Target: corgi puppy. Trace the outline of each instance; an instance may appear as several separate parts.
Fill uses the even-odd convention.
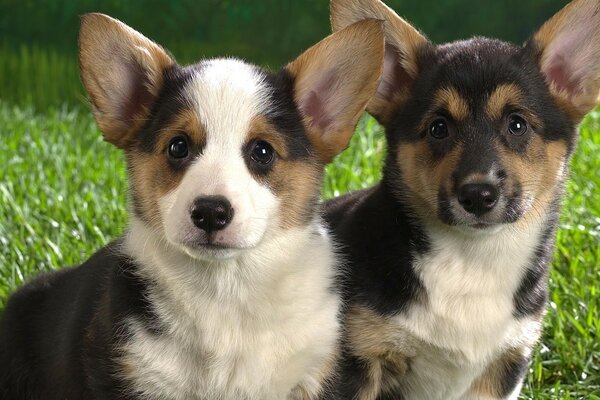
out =
[[[313,399],[323,391],[332,374],[338,352],[340,295],[336,285],[337,260],[319,213],[320,188],[325,164],[346,147],[360,116],[377,87],[383,64],[384,44],[382,21],[361,21],[321,41],[275,74],[236,59],[211,59],[183,68],[161,47],[119,21],[98,13],[83,16],[79,39],[81,78],[90,98],[94,115],[106,140],[125,151],[130,179],[131,217],[126,233],[77,267],[42,276],[26,285],[9,299],[0,327],[0,392],[3,399],[261,399]]]
[[[436,46],[379,0],[331,0],[331,15],[334,32],[364,18],[385,19],[386,51],[382,81],[367,109],[385,126],[388,149],[381,183],[372,188],[335,199],[327,204],[326,218],[347,254],[348,268],[342,370],[337,399],[385,399],[516,399],[532,357],[532,350],[539,338],[548,295],[548,274],[570,157],[577,141],[577,125],[598,102],[600,85],[600,0],[576,0],[569,4],[520,47],[494,39],[476,38]]]

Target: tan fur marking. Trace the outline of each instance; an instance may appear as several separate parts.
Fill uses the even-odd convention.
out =
[[[381,75],[384,54],[382,22],[372,19],[359,22],[329,36],[308,50],[287,66],[295,81],[294,96],[303,114],[309,137],[322,162],[326,163],[332,161],[333,157],[345,149],[366,106],[376,89]],[[324,95],[329,97],[318,97]]]
[[[191,146],[198,146],[203,147],[206,143],[206,132],[196,113],[188,108],[180,112],[167,127],[163,128],[160,133],[161,135],[157,142],[155,151],[166,150],[169,142],[175,137],[179,135],[185,135],[189,140]]]
[[[330,5],[331,23],[333,31],[337,31],[351,24],[366,18],[374,18],[386,21],[384,26],[386,45],[386,62],[382,79],[377,92],[368,105],[367,111],[373,115],[385,125],[390,120],[393,114],[406,100],[410,95],[410,89],[411,81],[417,77],[418,73],[417,57],[420,50],[429,43],[426,37],[389,7],[382,2],[370,0],[331,0]]]
[[[520,88],[514,84],[501,84],[496,87],[487,100],[486,108],[486,112],[492,120],[499,120],[504,114],[505,107],[509,105],[518,106],[523,100],[524,96]]]
[[[349,346],[353,354],[364,362],[368,370],[368,382],[364,382],[362,387],[356,398],[362,400],[374,400],[380,395],[400,386],[400,381],[409,368],[410,358],[414,356],[415,349],[413,344],[409,343],[411,335],[396,326],[385,317],[365,307],[352,305],[346,317],[346,332]]]
[[[316,400],[322,397],[322,395],[330,388],[327,386],[331,385],[333,378],[336,376],[338,363],[339,349],[327,359],[322,367],[318,372],[316,377],[316,381],[322,383],[321,388],[321,392],[313,395],[310,390],[302,385],[300,385],[293,389],[290,400]]]
[[[151,225],[158,228],[162,226],[158,202],[159,198],[177,187],[183,178],[185,170],[176,171],[168,164],[166,152],[148,154],[136,152],[129,155],[130,174],[130,184],[136,200],[144,219]]]
[[[519,155],[503,148],[500,149],[500,156],[511,180],[506,183],[510,191],[511,183],[516,182],[520,183],[524,197],[534,199],[531,209],[518,223],[523,224],[531,224],[531,218],[538,218],[548,207],[550,203],[555,197],[557,188],[564,179],[566,166],[567,146],[563,141],[546,142],[538,135],[534,135],[525,155]]]
[[[256,176],[256,179],[262,181],[270,187],[280,200],[282,217],[281,224],[282,228],[289,228],[304,225],[313,214],[315,205],[318,200],[322,174],[322,165],[318,160],[312,159],[292,161],[288,159],[288,151],[285,141],[275,127],[263,116],[257,116],[251,121],[247,140],[263,140],[269,143],[277,153],[277,158],[271,171],[263,176]]]
[[[505,395],[503,387],[506,376],[505,377],[506,371],[510,366],[520,362],[524,357],[524,352],[529,350],[521,349],[510,349],[505,352],[496,360],[489,365],[483,375],[474,382],[469,392],[474,398],[500,398]]]
[[[414,143],[400,144],[397,149],[397,153],[399,168],[402,174],[402,180],[409,190],[398,195],[410,197],[410,203],[422,217],[427,219],[436,218],[438,210],[438,192],[441,187],[445,187],[450,192],[452,174],[455,170],[463,150],[461,146],[457,146],[447,155],[434,165],[432,161],[432,153],[427,143],[422,140]]]
[[[162,88],[164,71],[176,62],[158,45],[131,28],[119,21],[102,14],[91,13],[83,16],[79,38],[81,78],[91,100],[94,116],[106,140],[121,148],[129,148],[134,140],[134,136],[145,122],[150,107]],[[138,99],[125,91],[137,86],[146,93],[136,93],[148,104],[136,103]],[[134,115],[126,115],[128,110],[132,111]]]
[[[491,120],[498,121],[504,117],[507,106],[511,106],[513,108],[526,119],[531,128],[538,130],[543,129],[543,123],[537,115],[529,110],[523,103],[525,97],[521,88],[515,84],[502,84],[497,86],[489,96],[486,105],[485,112]]]
[[[269,143],[281,158],[287,159],[288,153],[287,147],[284,139],[274,126],[268,121],[266,117],[262,115],[259,115],[254,117],[250,123],[250,126],[248,131],[247,140],[250,141],[254,139],[259,140],[263,140]]]
[[[398,49],[402,64],[411,77],[415,77],[418,71],[415,58],[408,55],[414,56],[418,49],[428,40],[420,32],[389,7],[382,2],[377,2],[370,0],[355,0],[351,3],[344,0],[331,0],[330,5],[331,24],[333,31],[337,31],[349,25],[361,20],[368,18],[373,18],[386,21],[384,26],[386,42],[391,44]]]
[[[556,141],[545,144],[543,147],[544,156],[542,165],[537,166],[540,170],[539,183],[536,188],[535,201],[533,205],[533,212],[528,213],[523,219],[523,223],[528,223],[531,218],[538,218],[540,213],[544,210],[547,210],[551,203],[556,197],[556,192],[566,177],[568,165],[567,152],[567,144],[563,141]]]
[[[565,24],[572,22],[570,13],[576,6],[577,1],[573,1],[558,12],[541,27],[535,35],[534,38],[540,46],[547,47],[561,31]]]
[[[451,117],[456,121],[464,121],[469,117],[470,111],[468,103],[458,92],[454,87],[446,87],[438,90],[434,97],[434,108],[445,108],[449,112]]]
[[[508,179],[505,183],[507,190],[511,191],[517,183],[521,185],[522,195],[525,199],[534,199],[530,210],[516,223],[520,226],[526,226],[531,223],[533,219],[539,219],[548,208],[555,197],[557,188],[565,177],[567,165],[567,144],[562,141],[545,142],[539,135],[534,135],[525,155],[520,155],[506,149],[499,144],[499,152],[501,161],[507,172]]]
[[[117,374],[120,379],[124,379],[126,382],[130,383],[134,382],[137,377],[137,373],[139,372],[139,366],[135,365],[129,360],[125,357],[118,358]],[[124,346],[120,346],[119,353],[126,354],[127,348]]]
[[[270,187],[280,200],[281,220],[281,227],[288,228],[304,225],[313,217],[315,208],[320,195],[320,191],[322,175],[321,168],[316,164],[316,160],[308,161],[289,161],[279,160],[265,179]]]
[[[473,183],[475,184],[479,183],[486,182],[489,180],[488,175],[479,173],[472,173],[460,182],[462,185],[467,184]]]
[[[185,173],[185,169],[176,171],[170,164],[167,157],[167,150],[169,142],[175,137],[184,134],[188,139],[191,147],[204,147],[206,140],[206,133],[195,112],[188,110],[183,110],[176,117],[170,125],[162,129],[160,137],[156,143],[154,151],[150,154],[138,151],[132,151],[128,153],[128,157],[131,170],[131,187],[145,220],[159,228],[160,220],[158,201],[163,196],[176,188],[181,181]]]
[[[576,46],[576,53],[580,59],[576,61],[567,60],[572,63],[570,73],[580,80],[573,93],[559,88],[551,79],[546,79],[550,86],[550,90],[557,103],[569,116],[574,123],[578,124],[584,116],[596,106],[600,100],[600,70],[598,66],[600,58],[600,46],[598,42],[600,35],[600,27],[598,23],[600,11],[600,5],[597,0],[576,0],[570,2],[542,26],[533,37],[534,42],[542,51],[540,63],[540,68],[543,72],[547,72],[551,63],[552,53],[557,50],[556,43],[560,43],[558,47],[567,45]],[[581,42],[564,42],[569,36],[581,37]],[[585,67],[589,72],[582,72]],[[589,65],[576,65],[585,63]]]

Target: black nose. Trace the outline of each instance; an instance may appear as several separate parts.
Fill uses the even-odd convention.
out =
[[[191,212],[191,218],[195,226],[209,233],[224,229],[232,220],[234,211],[229,201],[224,196],[208,196],[195,199]]]
[[[498,199],[498,192],[495,186],[488,184],[465,184],[458,189],[458,200],[461,205],[466,211],[475,215],[480,216],[492,210],[497,203]]]

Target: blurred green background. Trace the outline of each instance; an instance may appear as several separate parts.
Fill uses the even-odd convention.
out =
[[[13,103],[45,108],[63,103],[81,103],[84,98],[79,82],[76,59],[78,19],[81,14],[93,11],[103,12],[123,21],[170,50],[180,63],[191,63],[203,57],[231,55],[274,68],[280,66],[329,33],[328,0],[148,0],[144,1],[108,0],[56,0],[52,1],[18,0],[0,0],[0,99]],[[519,43],[523,41],[545,20],[565,4],[565,0],[486,0],[389,0],[387,3],[438,43],[477,35],[492,36]]]

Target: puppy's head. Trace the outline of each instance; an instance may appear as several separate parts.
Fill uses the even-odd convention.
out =
[[[80,60],[82,80],[89,94],[97,122],[106,140],[125,150],[129,166],[133,211],[136,217],[180,250],[195,258],[214,259],[233,257],[286,229],[308,225],[314,220],[324,165],[347,145],[357,121],[375,90],[382,69],[383,51],[382,22],[374,20],[362,21],[326,38],[276,74],[234,59],[220,59],[204,61],[182,68],[159,46],[124,24],[100,13],[83,16],[80,37]]]
[[[386,126],[389,151],[383,182],[421,215],[451,225],[482,229],[539,217],[555,204],[561,189],[569,157],[576,141],[576,125],[597,104],[600,87],[600,2],[596,0],[575,0],[543,26],[530,40],[520,47],[496,40],[479,38],[436,46],[379,0],[332,0],[332,23],[334,31],[363,18],[384,18],[386,40],[385,65],[381,83],[367,110]]]

